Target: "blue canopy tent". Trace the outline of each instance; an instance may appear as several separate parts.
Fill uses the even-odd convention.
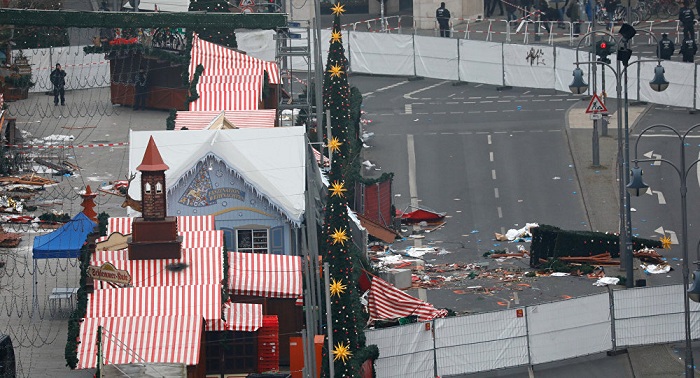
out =
[[[32,316],[38,308],[38,304],[37,281],[36,277],[37,271],[37,259],[68,258],[78,258],[82,247],[87,239],[87,235],[93,232],[97,224],[88,218],[84,213],[80,212],[75,217],[59,228],[48,234],[35,237],[33,244],[34,273],[33,286],[33,307]],[[72,296],[72,293],[52,293],[52,296]]]
[[[84,213],[80,212],[71,220],[56,230],[46,235],[35,237],[33,245],[33,258],[38,259],[61,258],[77,258],[80,254],[81,249],[86,240],[87,235],[93,231],[97,224],[88,218]]]

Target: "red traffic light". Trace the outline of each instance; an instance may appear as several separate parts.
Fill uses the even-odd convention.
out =
[[[601,41],[599,46],[600,46],[601,49],[606,49],[607,47],[607,43],[603,41]]]

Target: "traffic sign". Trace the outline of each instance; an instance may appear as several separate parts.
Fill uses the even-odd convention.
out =
[[[586,113],[607,113],[608,111],[604,104],[600,99],[596,93],[594,93],[588,106],[586,110]]]
[[[602,114],[600,113],[591,113],[590,115],[590,119],[593,120],[598,120],[602,119]]]
[[[253,7],[255,4],[254,0],[241,0],[239,4],[239,8],[244,8]]]

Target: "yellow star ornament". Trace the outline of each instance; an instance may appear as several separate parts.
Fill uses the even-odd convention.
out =
[[[672,244],[671,239],[669,236],[662,236],[660,240],[662,244],[662,248],[665,249],[670,249]]]
[[[341,279],[337,281],[334,279],[332,279],[332,282],[330,286],[330,292],[331,296],[337,295],[339,296],[344,292],[347,287],[347,286],[343,284]]]
[[[342,145],[342,143],[337,137],[333,137],[328,143],[327,147],[333,152],[338,151],[340,146]]]
[[[352,354],[349,349],[349,343],[348,345],[342,344],[344,343],[339,342],[335,347],[332,353],[333,353],[334,357],[334,361],[336,361],[340,358],[345,364]]]
[[[333,234],[331,236],[333,240],[333,244],[341,243],[342,245],[349,239],[348,237],[345,229],[335,229]]]
[[[344,192],[348,190],[344,188],[344,183],[339,182],[335,180],[332,184],[330,189],[331,193],[331,197],[334,196],[345,197]]]
[[[342,34],[338,31],[333,31],[331,35],[331,43],[337,42],[341,42],[342,40]]]
[[[333,15],[339,15],[345,12],[344,5],[342,5],[338,2],[331,8]]]
[[[342,67],[338,65],[333,65],[328,71],[330,74],[331,72],[331,77],[341,77],[339,76],[345,72],[343,70],[342,72]]]

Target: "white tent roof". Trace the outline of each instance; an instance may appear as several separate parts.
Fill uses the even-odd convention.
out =
[[[167,12],[187,12],[190,4],[190,0],[140,0],[138,8],[143,11],[155,11],[155,10]],[[132,8],[128,1],[124,1],[124,7]]]
[[[261,128],[214,130],[146,131],[131,131],[129,149],[129,171],[138,175],[134,183],[140,183],[140,174],[136,169],[142,161],[149,138],[153,137],[164,162],[170,168],[165,171],[166,179],[166,188],[169,192],[182,176],[194,169],[197,162],[210,155],[224,162],[253,189],[254,193],[263,196],[291,221],[298,225],[302,222],[305,205],[305,154],[307,143],[304,129],[299,127],[286,128]],[[134,184],[129,189],[129,195],[136,200],[141,199],[140,184]]]

